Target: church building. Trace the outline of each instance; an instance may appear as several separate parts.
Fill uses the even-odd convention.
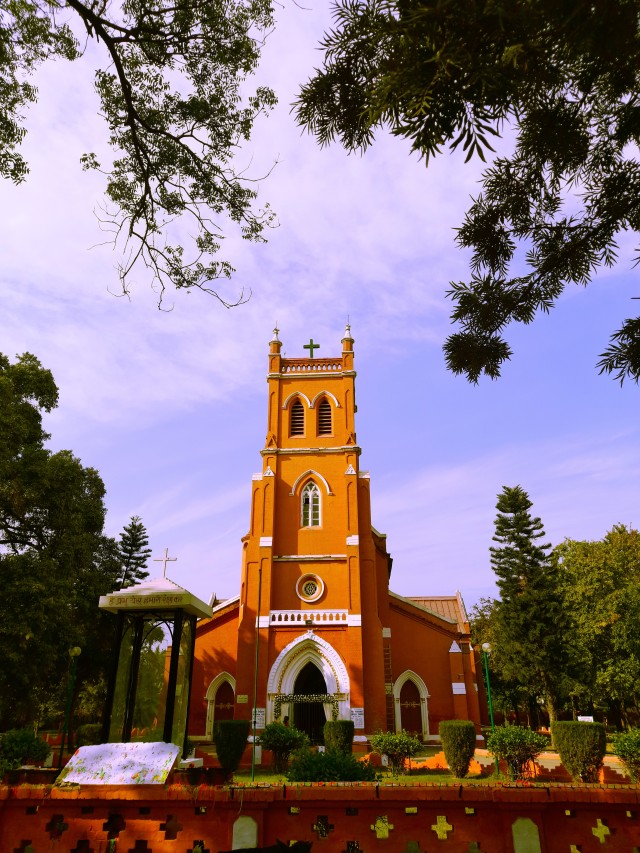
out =
[[[306,346],[308,357],[283,357],[277,328],[270,344],[268,367],[267,431],[260,472],[252,475],[249,531],[243,539],[239,596],[215,605],[212,617],[198,622],[191,694],[189,735],[192,740],[210,740],[216,719],[255,719],[257,732],[270,722],[287,718],[317,743],[326,719],[353,719],[357,742],[377,731],[409,731],[425,741],[437,740],[440,720],[471,719],[479,729],[481,716],[476,666],[464,604],[459,593],[450,596],[398,595],[390,590],[392,563],[385,536],[371,524],[369,472],[361,470],[355,423],[354,341],[347,325],[340,355],[319,358],[313,339]]]

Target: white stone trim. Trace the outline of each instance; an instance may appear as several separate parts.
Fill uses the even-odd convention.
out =
[[[251,478],[253,482],[254,481],[261,481],[263,477],[264,476],[260,473],[254,473]]]
[[[349,546],[358,546],[359,544],[359,535],[355,534],[357,535],[352,535],[347,537],[346,540],[346,545]]]
[[[220,672],[210,683],[204,697],[207,702],[207,709],[205,735],[210,741],[213,737],[213,730],[215,707],[215,698],[218,690],[223,683],[227,682],[231,685],[235,698],[236,688],[236,680],[229,672]]]
[[[289,494],[290,496],[294,496],[298,486],[302,480],[308,477],[315,480],[316,478],[324,485],[327,495],[333,495],[330,487],[327,481],[320,473],[313,469],[309,469],[301,474],[295,481]]]
[[[466,686],[464,682],[452,682],[452,693],[455,695],[466,695]]]
[[[347,623],[349,627],[361,627],[362,623],[362,618],[361,614],[350,614],[347,618]]]
[[[337,409],[341,407],[339,402],[335,395],[330,392],[325,390],[317,393],[312,400],[310,404],[311,409],[315,408],[316,403],[320,397],[325,396],[331,399],[334,403]]]
[[[383,627],[382,630],[382,637],[385,638],[390,638],[391,636],[391,628],[387,627]]]
[[[461,653],[462,650],[456,641],[453,641],[449,650],[449,653]]]
[[[309,619],[313,620],[313,625],[314,629],[323,627],[326,625],[341,625],[345,626],[349,625],[349,615],[347,609],[317,609],[309,609],[271,610],[269,616],[271,626],[284,627],[294,626],[299,628],[305,626],[305,621]]]
[[[270,626],[270,617],[263,615],[258,617],[256,621],[256,627],[260,629],[269,628]]]
[[[274,477],[274,473],[269,465],[268,465],[263,474],[263,476],[268,477]]]
[[[282,407],[283,411],[287,409],[290,402],[294,397],[300,397],[304,399],[309,409],[313,408],[312,404],[310,400],[304,393],[299,391],[295,391],[290,394],[283,403]]]
[[[317,666],[323,674],[329,694],[339,694],[338,711],[340,719],[350,719],[350,704],[349,700],[350,682],[347,669],[338,652],[326,641],[311,630],[297,637],[282,650],[270,670],[267,685],[267,722],[273,721],[273,703],[275,694],[293,694],[296,677],[305,665],[310,662]],[[284,703],[282,707],[282,716],[288,714],[288,709]]]
[[[368,471],[359,471],[358,473],[358,477],[360,478],[369,480],[370,478],[370,472]]]
[[[271,536],[261,536],[259,542],[260,547],[272,547],[273,541],[273,540]]]
[[[298,447],[276,448],[263,448],[260,452],[262,456],[293,455],[298,455],[302,454],[307,455],[344,454],[350,453],[361,454],[361,449],[357,444],[337,447]],[[365,472],[367,480],[369,477],[369,473]]]
[[[348,555],[344,554],[329,554],[303,555],[280,555],[272,557],[274,562],[323,562],[339,560],[342,561],[346,561]]]
[[[352,464],[349,464],[345,472],[345,475],[356,475],[356,472]]]
[[[422,730],[422,736],[423,740],[430,738],[429,729],[428,706],[428,700],[430,696],[427,686],[421,677],[415,671],[409,670],[405,670],[396,680],[393,685],[395,724],[395,728],[398,733],[402,731],[402,725],[400,701],[400,696],[401,690],[406,681],[412,681],[417,688],[420,695],[420,703]]]

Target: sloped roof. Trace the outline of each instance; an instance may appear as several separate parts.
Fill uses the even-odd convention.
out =
[[[404,596],[409,600],[453,622],[457,623],[459,630],[464,633],[468,630],[468,618],[463,600],[459,591],[456,595],[450,596]]]
[[[150,579],[145,579],[139,583],[113,592],[99,598],[99,607],[113,613],[120,611],[157,610],[171,610],[184,609],[187,613],[200,617],[210,617],[212,612],[211,607],[184,588],[166,577],[159,577]]]

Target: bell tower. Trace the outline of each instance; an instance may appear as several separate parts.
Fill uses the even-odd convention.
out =
[[[355,395],[354,342],[347,324],[339,356],[323,355],[323,346],[310,339],[303,357],[284,357],[277,327],[269,346],[267,431],[260,473],[253,475],[250,530],[244,539],[237,656],[236,717],[250,718],[255,702],[258,723],[288,716],[295,721],[293,695],[304,691],[302,684],[324,685],[332,700],[323,704],[327,717],[353,718],[357,728],[370,732],[388,727],[383,629],[387,622],[389,561],[384,539],[371,528],[368,473],[359,471],[360,452],[355,432]]]

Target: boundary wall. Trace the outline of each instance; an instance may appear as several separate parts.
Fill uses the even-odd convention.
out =
[[[596,853],[640,853],[640,786],[589,785],[465,784],[406,786],[386,783],[311,783],[304,785],[242,787],[238,786],[138,786],[109,788],[30,786],[0,787],[0,852],[5,853],[174,853],[212,853],[300,840],[313,841],[312,853],[429,853]]]

